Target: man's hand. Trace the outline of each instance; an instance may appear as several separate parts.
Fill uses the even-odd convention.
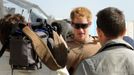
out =
[[[26,25],[27,27],[27,24],[22,22],[19,22],[18,25],[20,29],[23,29]]]

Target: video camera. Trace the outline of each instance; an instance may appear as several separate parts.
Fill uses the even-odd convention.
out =
[[[50,26],[47,22],[46,19],[37,18],[37,20],[36,21],[31,23],[30,25],[26,23],[22,22],[17,22],[17,23],[16,27],[13,27],[12,30],[12,34],[10,34],[16,36],[20,35],[24,36],[23,31],[22,33],[22,29],[25,25],[26,27],[26,24],[30,26],[33,31],[38,32],[36,31],[41,31],[47,34],[48,37],[53,37],[52,31],[54,31],[58,33],[60,35],[62,31],[62,29],[61,24],[60,24],[56,22],[53,22]]]
[[[60,35],[62,31],[61,24],[60,24],[56,22],[53,22],[50,26],[47,22],[46,19],[37,18],[36,22],[31,23],[31,27],[34,31],[38,31],[39,30],[43,31],[47,34],[51,35],[51,32],[54,30],[55,31]]]

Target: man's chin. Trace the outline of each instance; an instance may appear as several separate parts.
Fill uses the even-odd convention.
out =
[[[80,37],[79,40],[79,41],[83,41],[84,39],[84,37]]]

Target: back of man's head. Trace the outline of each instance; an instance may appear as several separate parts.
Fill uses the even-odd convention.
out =
[[[125,18],[123,12],[116,8],[112,7],[107,7],[109,8],[102,9],[102,10],[98,12],[97,17],[97,27],[102,30],[105,35],[105,36],[110,37],[116,38],[117,37],[123,34],[124,34],[125,30],[126,30],[125,25]]]

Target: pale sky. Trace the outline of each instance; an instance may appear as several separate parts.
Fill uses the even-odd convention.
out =
[[[116,7],[122,10],[126,16],[126,19],[127,21],[134,20],[134,14],[133,16],[134,12],[134,1],[132,0],[28,0],[39,5],[47,14],[52,15],[57,18],[69,18],[70,11],[74,8],[78,6],[83,6],[89,8],[92,12],[95,18],[96,13],[100,10],[106,7],[113,6],[111,7]]]
[[[126,21],[134,21],[134,0],[29,0],[29,1],[38,5],[41,9],[45,11],[45,13],[54,17],[54,18],[61,19],[69,18],[70,13],[73,8],[77,7],[82,6],[86,7],[92,11],[93,15],[93,22],[90,32],[91,34],[96,35],[95,31],[96,29],[96,22],[95,24],[96,18],[96,13],[100,10],[107,7],[116,7],[123,11],[125,15],[126,19]]]

